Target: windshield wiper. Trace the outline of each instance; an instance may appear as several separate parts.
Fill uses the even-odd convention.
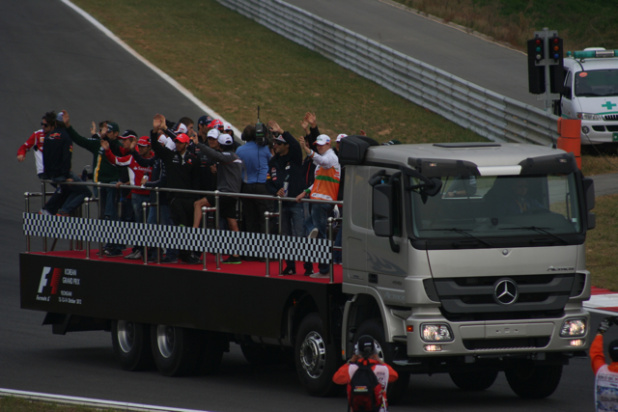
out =
[[[425,230],[432,231],[443,231],[454,232],[463,235],[467,236],[472,239],[473,239],[477,242],[482,244],[488,247],[494,247],[493,245],[483,239],[476,236],[475,236],[468,231],[460,228],[452,227],[454,228],[437,228],[427,229]]]
[[[547,235],[554,239],[559,241],[566,245],[570,244],[567,240],[553,233],[548,230],[549,228],[534,226],[519,226],[515,227],[502,228],[498,230],[524,230],[535,231],[535,232]]]

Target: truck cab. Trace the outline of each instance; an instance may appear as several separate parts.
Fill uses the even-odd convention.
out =
[[[456,384],[465,389],[484,389],[492,384],[499,371],[504,371],[514,391],[520,396],[538,398],[550,395],[558,384],[563,365],[573,356],[585,354],[589,338],[589,315],[581,305],[590,295],[590,274],[585,270],[585,232],[594,226],[594,217],[589,211],[594,205],[592,183],[582,177],[572,155],[559,150],[532,145],[487,143],[398,145],[384,146],[360,137],[348,137],[340,152],[346,175],[345,189],[346,213],[343,229],[344,257],[343,292],[349,296],[344,313],[344,351],[349,350],[350,336],[372,334],[381,344],[385,356],[405,373],[449,373]]]
[[[561,116],[568,119],[578,119],[582,121],[581,134],[581,145],[588,145],[618,142],[618,51],[601,48],[587,48],[583,51],[568,52],[564,60],[565,78],[564,87],[560,97]]]

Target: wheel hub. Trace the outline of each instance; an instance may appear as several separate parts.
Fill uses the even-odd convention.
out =
[[[326,345],[322,337],[316,332],[310,332],[306,337],[302,344],[300,352],[300,359],[302,367],[311,378],[318,378],[322,373],[325,367],[326,361]]]
[[[160,353],[164,358],[168,358],[172,356],[174,350],[175,340],[175,329],[172,327],[163,325],[159,325],[156,330],[157,336],[157,345]]]

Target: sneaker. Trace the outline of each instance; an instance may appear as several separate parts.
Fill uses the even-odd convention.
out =
[[[63,217],[69,217],[70,215],[69,213],[62,211],[58,211],[58,213],[56,213],[56,216]]]
[[[142,254],[141,250],[137,249],[123,258],[127,259],[134,260],[142,259]]]
[[[184,262],[188,264],[199,264],[200,262],[200,260],[198,256],[197,256],[193,253],[190,254],[190,255],[183,259]]]
[[[313,274],[313,270],[311,269],[306,269],[304,273],[304,276],[311,276]]]
[[[282,277],[283,276],[295,275],[296,273],[295,269],[291,267],[286,267],[281,273]]]
[[[318,272],[310,275],[311,278],[320,279],[326,279],[330,277],[328,273],[323,274]]]
[[[39,211],[40,216],[41,215],[44,215],[49,216],[52,214],[44,208]]]
[[[319,233],[319,232],[318,228],[313,228],[309,234],[308,237],[310,239],[316,239],[318,237]]]
[[[239,264],[242,262],[240,257],[238,256],[234,256],[230,255],[228,258],[222,261],[223,264]]]
[[[166,256],[161,259],[161,263],[177,263],[178,261],[179,260],[175,257],[170,256]]]
[[[103,253],[105,257],[118,257],[123,256],[122,252],[118,250],[112,249],[105,249]]]

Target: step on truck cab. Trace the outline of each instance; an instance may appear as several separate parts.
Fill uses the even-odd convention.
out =
[[[343,331],[344,352],[350,353],[355,337],[368,334],[379,340],[385,357],[401,371],[399,388],[406,387],[406,373],[449,373],[455,384],[464,389],[485,389],[493,383],[499,371],[503,371],[514,392],[523,397],[540,398],[550,395],[558,385],[563,365],[573,356],[584,355],[589,342],[589,315],[581,304],[590,296],[590,274],[585,268],[584,236],[594,225],[594,197],[592,180],[583,178],[572,155],[559,150],[534,145],[491,143],[457,143],[384,146],[364,137],[347,137],[342,146],[340,159],[345,166],[345,201],[343,231],[343,293],[349,296],[344,309]]]
[[[565,81],[563,90],[560,96],[560,112],[563,117],[569,119],[578,119],[582,121],[581,132],[581,144],[586,145],[618,142],[618,50],[607,50],[603,48],[587,48],[582,51],[568,52],[563,64],[565,71]]]

